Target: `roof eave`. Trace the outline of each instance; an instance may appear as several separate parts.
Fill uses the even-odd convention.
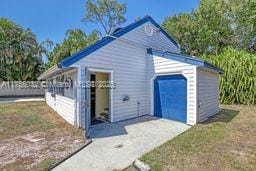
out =
[[[41,80],[42,80],[46,79],[48,75],[52,74],[52,73],[59,68],[57,67],[59,66],[55,65],[53,66],[44,72],[36,79]]]
[[[174,60],[186,63],[197,66],[202,67],[209,68],[209,69],[219,73],[220,74],[224,74],[224,71],[218,67],[208,62],[195,57],[180,54],[166,51],[157,50],[150,48],[151,49],[147,49],[147,53],[152,55],[161,56],[167,56]]]
[[[43,73],[38,77],[38,80],[43,80],[53,77],[53,76],[58,75],[70,70],[75,69],[75,67],[60,67],[59,65],[55,65]]]
[[[204,67],[208,68],[217,72],[220,74],[224,74],[224,70],[223,70],[216,66],[206,61],[204,61]]]

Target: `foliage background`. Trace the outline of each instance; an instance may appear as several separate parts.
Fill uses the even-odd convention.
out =
[[[197,56],[205,54],[213,54],[217,55],[221,53],[223,49],[230,46],[240,50],[245,50],[249,52],[256,53],[256,1],[254,0],[201,0],[198,9],[197,9],[190,13],[183,13],[173,16],[167,17],[164,21],[162,27],[179,42],[181,46],[186,54],[193,55]]]
[[[226,104],[256,104],[256,31],[256,0],[201,0],[198,9],[197,9],[190,13],[183,13],[173,16],[167,17],[164,21],[162,25],[164,29],[178,41],[183,49],[183,53],[200,57],[214,64],[224,70],[225,74],[220,79],[220,102]]]
[[[24,29],[15,23],[8,20],[4,18],[0,18],[0,81],[17,81],[36,80],[39,75],[42,71],[42,63],[41,59],[43,52],[44,54],[44,49],[42,45],[38,43],[34,34],[30,29]]]
[[[221,68],[226,72],[221,76],[220,81],[220,102],[224,104],[256,104],[256,54],[251,54],[245,51],[240,51],[230,47],[223,50],[223,52],[219,55],[203,55],[202,58],[208,61]]]

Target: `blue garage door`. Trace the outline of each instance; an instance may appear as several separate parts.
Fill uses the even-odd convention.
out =
[[[168,75],[164,76],[158,76],[154,81],[154,114],[155,116],[177,121],[184,122],[186,123],[187,119],[187,82],[185,77],[181,75]]]

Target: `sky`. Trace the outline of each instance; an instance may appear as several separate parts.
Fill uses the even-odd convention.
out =
[[[82,22],[82,18],[86,12],[85,5],[85,0],[0,0],[0,17],[4,17],[9,19],[20,25],[25,28],[30,28],[35,35],[36,35],[39,42],[49,39],[55,43],[62,42],[68,29],[77,29],[79,28],[88,33],[95,29],[102,30],[100,25],[85,23]],[[171,16],[183,12],[189,12],[192,10],[197,8],[200,0],[117,0],[120,2],[125,2],[127,6],[127,11],[125,15],[127,20],[124,24],[124,26],[133,22],[139,17],[143,17],[146,15],[150,15],[157,22],[161,24],[167,16]]]

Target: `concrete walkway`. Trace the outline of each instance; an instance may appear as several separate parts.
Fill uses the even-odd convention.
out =
[[[42,97],[0,97],[0,104],[3,103],[19,102],[35,101],[42,101],[46,100]]]
[[[139,118],[128,120],[122,122],[105,124],[99,124],[92,128],[90,134],[93,141],[90,145],[85,148],[55,168],[54,170],[65,171],[83,171],[81,170],[90,171],[97,170],[101,171],[110,170],[122,169],[128,166],[135,160],[145,153],[149,151],[180,134],[190,128],[188,125],[181,123],[169,120],[148,116],[144,116]]]

